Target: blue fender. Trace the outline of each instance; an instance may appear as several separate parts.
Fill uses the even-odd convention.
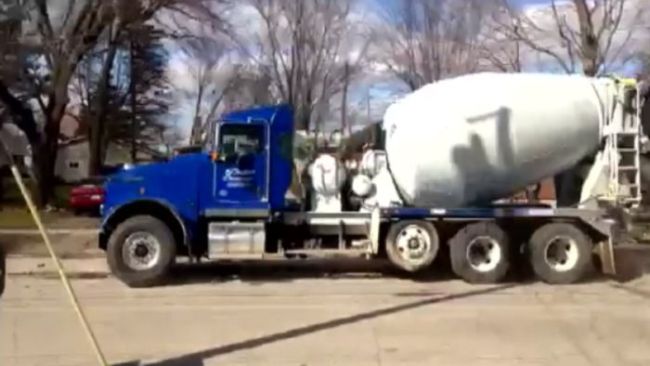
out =
[[[162,207],[167,213],[171,215],[180,228],[182,233],[182,244],[188,246],[191,241],[191,237],[187,227],[187,223],[182,218],[170,203],[165,200],[157,198],[140,198],[131,201],[127,201],[118,206],[111,207],[109,211],[105,213],[100,226],[100,240],[99,244],[100,248],[105,249],[110,234],[114,228],[116,222],[120,222],[129,217],[135,214],[139,214],[138,207],[152,205]],[[135,213],[126,213],[130,210],[135,210]],[[148,214],[148,212],[141,212],[144,214]]]

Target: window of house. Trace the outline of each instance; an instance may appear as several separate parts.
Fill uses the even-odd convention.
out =
[[[69,168],[78,169],[79,167],[79,162],[75,161],[73,162],[69,162],[68,164]]]

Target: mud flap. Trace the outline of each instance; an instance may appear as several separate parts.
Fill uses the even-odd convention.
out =
[[[601,260],[602,272],[607,275],[616,275],[616,266],[613,245],[613,238],[611,235],[607,240],[601,241],[598,246],[599,255]]]

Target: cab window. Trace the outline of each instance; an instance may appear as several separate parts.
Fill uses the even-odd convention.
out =
[[[256,125],[225,124],[221,126],[219,133],[219,151],[223,154],[241,156],[259,153],[263,148],[263,143],[264,131],[262,126]]]

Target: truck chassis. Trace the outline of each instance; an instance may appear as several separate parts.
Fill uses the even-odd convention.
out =
[[[263,210],[209,210],[204,213],[203,231],[206,235],[184,243],[182,232],[159,211],[153,214],[124,215],[124,220],[103,226],[104,245],[112,271],[129,286],[138,287],[157,285],[163,281],[177,256],[187,256],[196,261],[205,258],[215,260],[325,257],[335,255],[375,258],[387,258],[398,268],[406,272],[418,272],[430,267],[439,256],[442,246],[447,243],[453,273],[470,283],[494,283],[503,281],[514,263],[525,258],[539,280],[554,284],[569,284],[583,280],[594,267],[594,254],[601,259],[603,273],[614,273],[613,246],[618,222],[599,210],[516,205],[479,208],[396,208],[376,209],[371,212],[343,212],[331,213],[291,211],[274,213]]]

